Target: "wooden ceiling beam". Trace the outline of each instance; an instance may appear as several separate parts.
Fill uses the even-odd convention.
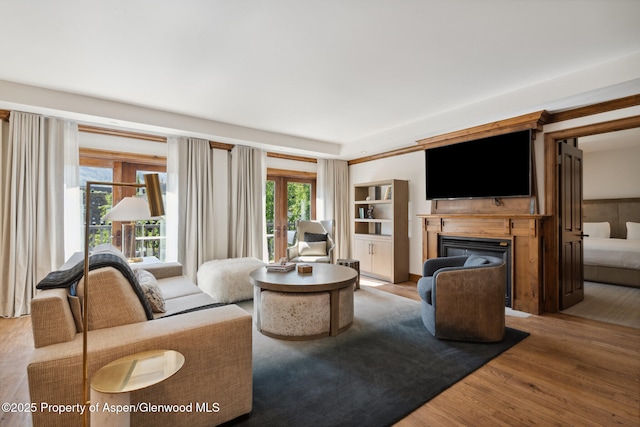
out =
[[[267,156],[273,158],[277,158],[281,159],[298,161],[312,163],[317,163],[317,159],[315,158],[300,156],[286,154],[270,152],[267,152]]]
[[[80,124],[77,131],[82,132],[96,134],[136,139],[149,141],[165,143],[167,142],[167,138],[163,136],[147,134],[143,133],[123,130],[112,129]]]
[[[629,96],[595,104],[549,114],[548,121],[547,123],[554,123],[601,113],[640,105],[640,94],[639,94]]]
[[[544,124],[547,123],[548,114],[545,110],[540,111],[490,123],[469,128],[415,141],[423,148],[439,146],[462,142],[513,132],[529,129],[541,131]]]

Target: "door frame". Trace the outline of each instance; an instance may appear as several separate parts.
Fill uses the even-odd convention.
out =
[[[553,265],[547,266],[545,275],[544,292],[544,311],[551,312],[558,312],[560,307],[559,264],[559,258],[558,254],[560,241],[560,235],[558,226],[559,216],[559,193],[558,188],[559,182],[557,154],[557,147],[558,141],[570,138],[578,138],[593,135],[618,131],[640,127],[640,114],[620,119],[602,122],[545,133],[544,138],[545,174],[545,210],[550,217],[549,225],[552,231],[548,234],[552,237],[546,245],[546,250],[552,254]]]
[[[311,204],[310,219],[316,220],[316,180],[317,174],[312,172],[308,172],[268,168],[267,173],[267,181],[275,181],[275,194],[276,200],[274,200],[274,254],[276,261],[278,258],[278,253],[286,254],[287,241],[286,234],[282,234],[282,224],[276,220],[278,212],[286,212],[288,207],[287,202],[287,197],[278,197],[277,194],[286,194],[287,186],[288,182],[293,182],[311,184]]]

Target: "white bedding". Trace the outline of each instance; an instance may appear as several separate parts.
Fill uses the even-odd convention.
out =
[[[609,238],[584,237],[584,264],[633,269],[640,269],[640,240],[632,240]]]

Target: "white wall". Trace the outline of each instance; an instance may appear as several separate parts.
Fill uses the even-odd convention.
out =
[[[640,197],[640,147],[605,151],[584,152],[583,159],[584,163],[583,184],[584,199],[602,199],[619,198]]]
[[[350,202],[354,201],[353,185],[361,183],[391,179],[409,180],[409,202],[408,206],[409,246],[410,259],[409,264],[409,270],[411,274],[421,275],[422,269],[422,241],[421,222],[415,215],[430,213],[432,203],[426,200],[425,191],[424,151],[420,151],[412,153],[363,163],[355,164],[349,167],[350,193]],[[350,203],[350,217],[355,218],[353,203]]]

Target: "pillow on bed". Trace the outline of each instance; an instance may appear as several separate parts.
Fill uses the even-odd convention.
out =
[[[610,224],[607,222],[585,222],[583,225],[584,233],[590,237],[603,238],[610,238]]]
[[[626,222],[627,234],[627,240],[640,240],[640,223],[632,222]]]

